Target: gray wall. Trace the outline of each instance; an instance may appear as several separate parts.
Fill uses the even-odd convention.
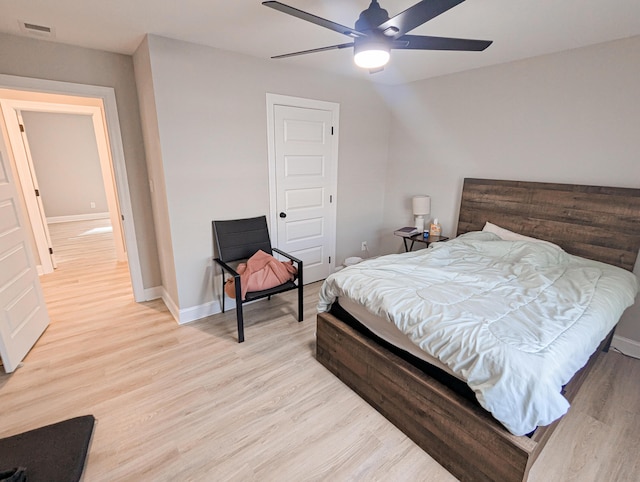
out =
[[[104,213],[108,213],[108,209],[97,146],[91,117],[87,115],[26,111],[22,111],[22,116],[44,208],[46,218]],[[95,207],[90,207],[93,202]]]
[[[150,35],[147,44],[142,45],[134,57],[139,88],[152,86],[155,98],[142,111],[157,111],[157,125],[149,129],[147,150],[155,154],[149,158],[150,165],[162,165],[162,169],[150,167],[151,176],[163,170],[165,179],[152,179],[158,190],[163,183],[166,193],[168,218],[158,231],[161,243],[172,244],[178,296],[174,301],[181,311],[207,303],[214,299],[210,284],[210,259],[212,255],[211,219],[240,217],[269,211],[266,92],[340,103],[340,137],[338,171],[337,238],[337,260],[360,253],[360,240],[369,240],[375,251],[383,209],[389,123],[389,110],[370,82],[338,77],[317,71],[288,67],[275,61],[264,60]],[[141,80],[143,73],[152,79]]]
[[[389,101],[393,109],[385,203],[383,251],[398,251],[401,243],[391,235],[394,228],[409,223],[411,219],[409,199],[413,194],[424,193],[432,196],[432,216],[439,217],[445,234],[454,235],[463,178],[474,177],[618,186],[640,188],[640,54],[640,37],[628,39],[452,75],[396,87]],[[616,334],[640,341],[640,302],[625,314]],[[640,262],[635,272],[640,273]]]
[[[640,110],[637,83],[640,74],[639,37],[389,88],[378,88],[366,81],[352,80],[154,36],[136,52],[136,72],[149,150],[150,177],[164,201],[151,208],[132,57],[0,34],[0,73],[114,87],[118,105],[145,287],[161,284],[152,211],[162,224],[158,229],[170,279],[163,283],[180,309],[197,306],[210,300],[211,219],[246,214],[255,205],[268,206],[265,92],[339,102],[341,109],[337,235],[337,261],[359,253],[360,240],[370,240],[373,255],[400,250],[400,242],[391,234],[394,228],[411,222],[410,197],[418,192],[432,195],[432,215],[440,218],[445,234],[453,234],[463,177],[484,177],[640,187]],[[637,306],[625,315],[617,334],[640,341],[640,310]],[[235,205],[230,202],[238,186],[245,186],[246,201]]]
[[[128,56],[16,36],[0,34],[0,73],[4,74],[109,87],[114,88],[118,111],[133,212],[144,288],[152,288],[162,284],[159,267],[148,182],[132,57]]]
[[[151,194],[152,205],[158,253],[163,285],[163,299],[172,301],[171,310],[175,317],[177,308],[178,292],[175,263],[170,228],[169,208],[165,180],[157,112],[155,98],[155,93],[147,36],[134,54],[135,77],[139,95],[140,110],[150,183],[153,187]]]

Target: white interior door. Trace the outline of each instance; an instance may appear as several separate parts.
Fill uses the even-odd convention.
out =
[[[26,131],[24,127],[24,122],[21,111],[16,110],[26,159],[26,170],[29,174],[29,179],[35,193],[35,200],[37,207],[38,220],[36,222],[41,223],[44,236],[44,246],[45,254],[48,252],[51,264],[54,269],[57,267],[53,246],[49,230],[39,185],[37,179],[36,173]]]
[[[55,265],[52,246],[43,207],[34,173],[33,166],[23,125],[19,111],[11,107],[6,101],[0,102],[7,128],[9,138],[13,151],[18,177],[24,196],[28,217],[38,253],[41,275],[53,272]]]
[[[13,180],[4,143],[0,134],[0,355],[6,372],[13,372],[47,327],[49,323],[49,319],[32,253],[31,253],[24,223],[24,217],[21,213],[15,184]]]
[[[276,226],[270,227],[277,230],[277,244],[279,248],[301,259],[304,264],[304,282],[309,283],[326,278],[333,271],[335,243],[335,147],[333,135],[333,111],[327,110],[281,105],[274,105],[275,176],[276,180]]]

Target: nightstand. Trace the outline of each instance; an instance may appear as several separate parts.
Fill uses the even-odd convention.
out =
[[[428,238],[424,238],[423,233],[419,233],[410,237],[396,235],[403,238],[404,243],[405,251],[408,252],[412,250],[416,242],[426,244],[425,248],[431,244],[436,242],[440,242],[449,240],[449,238],[445,236],[429,236]],[[412,242],[408,245],[408,241]]]

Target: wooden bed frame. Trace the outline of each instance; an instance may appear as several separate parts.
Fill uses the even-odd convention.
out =
[[[329,313],[320,313],[317,317],[317,359],[460,480],[522,481],[527,479],[529,470],[560,421],[538,429],[530,436],[514,436],[484,410]],[[640,247],[640,189],[492,180],[465,179],[463,188],[457,234],[480,230],[487,221],[519,233],[554,242],[570,253],[632,270]],[[603,349],[607,350],[613,331],[565,388],[565,397],[571,402]]]

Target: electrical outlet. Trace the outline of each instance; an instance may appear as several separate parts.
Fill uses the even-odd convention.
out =
[[[361,244],[361,251],[366,251],[368,247],[366,241],[363,241]]]
[[[96,204],[95,202],[91,202],[90,205],[90,207],[94,209],[96,208]]]

